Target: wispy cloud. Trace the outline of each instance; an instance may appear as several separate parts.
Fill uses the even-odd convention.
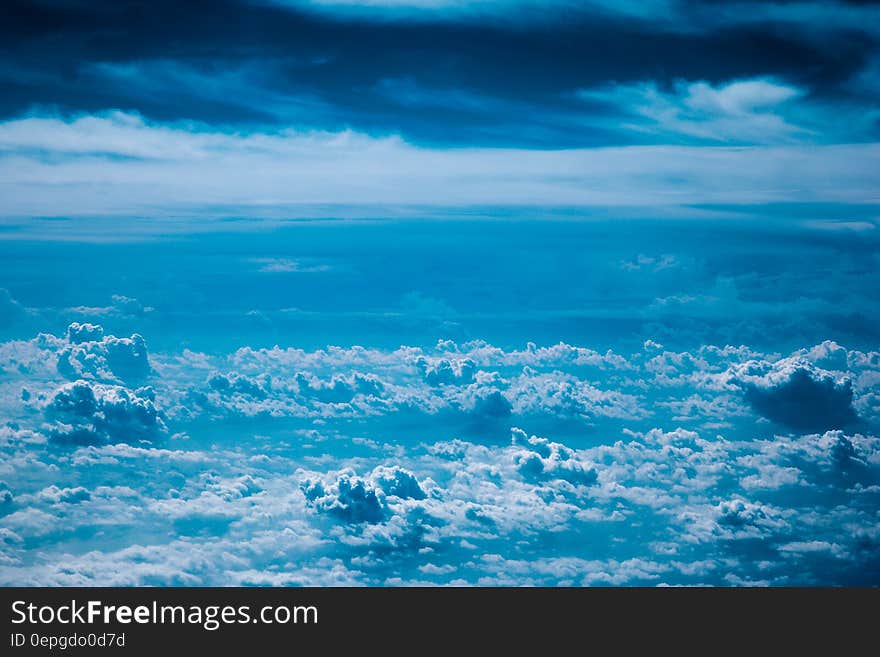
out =
[[[221,132],[202,125],[150,123],[135,115],[116,112],[69,119],[36,117],[0,123],[0,174],[5,182],[5,215],[141,212],[187,208],[199,204],[235,204],[257,206],[272,204],[417,204],[451,206],[467,204],[548,205],[676,206],[703,203],[746,203],[798,201],[874,202],[880,185],[880,148],[877,144],[743,148],[651,146],[544,151],[500,148],[432,149],[413,146],[397,136],[378,138],[354,132]],[[708,94],[713,103],[756,104],[729,92]]]
[[[617,107],[624,117],[624,127],[639,132],[659,135],[670,139],[692,138],[714,142],[755,143],[783,143],[810,137],[812,132],[788,119],[791,103],[805,94],[797,87],[769,79],[746,79],[715,85],[702,81],[693,82],[677,81],[669,91],[659,88],[655,82],[609,86],[599,90],[583,90],[578,95],[585,100],[605,102]]]

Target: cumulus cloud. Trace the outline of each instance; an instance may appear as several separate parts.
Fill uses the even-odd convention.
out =
[[[476,364],[471,358],[443,358],[429,359],[420,355],[415,361],[416,367],[421,371],[425,381],[432,385],[453,384],[472,381],[476,369]]]
[[[68,504],[74,504],[90,500],[91,496],[90,492],[85,488],[81,486],[64,488],[59,488],[58,486],[52,485],[43,490],[39,494],[40,498],[50,503],[55,504],[63,503]]]
[[[468,397],[466,402],[465,409],[470,411],[478,418],[489,420],[500,420],[510,416],[512,407],[510,402],[499,389],[484,388],[475,390],[473,395]]]
[[[647,413],[641,408],[636,396],[616,391],[604,391],[576,377],[559,372],[541,374],[527,368],[511,387],[511,392],[514,401],[512,407],[518,414],[549,414],[561,417],[579,417],[587,419],[599,416],[635,419],[642,417]]]
[[[326,485],[321,481],[306,480],[301,487],[307,501],[319,512],[329,514],[347,522],[379,522],[384,518],[387,511],[382,490],[375,487],[367,481],[357,477],[353,471],[344,471],[339,474],[334,481]]]
[[[311,373],[298,370],[292,373],[271,375],[265,372],[253,376],[235,371],[223,373],[214,371],[207,378],[206,385],[193,384],[179,410],[186,416],[196,415],[203,411],[249,417],[309,417],[313,418],[348,417],[379,414],[393,410],[393,394],[390,399],[383,382],[376,374],[354,372],[349,374],[335,373],[323,378]]]
[[[673,352],[650,340],[642,352],[627,356],[564,344],[506,350],[478,341],[461,345],[443,340],[433,349],[406,347],[389,351],[351,347],[307,352],[295,349],[240,349],[228,359],[189,355],[184,370],[163,360],[158,369],[184,378],[204,371],[205,381],[192,380],[188,399],[178,398],[166,406],[169,413],[193,418],[200,414],[325,419],[358,418],[365,421],[399,418],[435,424],[437,420],[470,423],[465,429],[475,436],[484,430],[498,438],[514,423],[540,431],[571,430],[591,426],[631,428],[667,419],[693,427],[753,431],[753,412],[795,430],[818,431],[880,416],[880,359],[827,342],[786,355],[763,354],[744,346],[705,346],[689,351]],[[806,391],[830,396],[830,408],[813,406],[823,422],[791,425],[790,419],[783,423],[779,404],[762,403],[766,396],[796,394],[804,384],[789,381],[796,368],[807,368],[817,385],[806,382]],[[826,391],[821,382],[829,375],[837,382]]]
[[[716,507],[717,515],[717,523],[723,528],[738,531],[745,527],[752,527],[766,524],[770,518],[770,513],[761,505],[741,499],[721,501]]]
[[[153,442],[163,437],[168,431],[160,412],[154,404],[152,389],[144,388],[133,391],[120,386],[96,383],[80,380],[60,387],[44,408],[46,419],[53,423],[49,430],[50,439],[58,443],[79,445],[100,444],[115,442]]]
[[[832,375],[812,368],[795,366],[786,371],[783,378],[777,375],[760,378],[750,378],[743,383],[745,398],[756,412],[773,421],[798,431],[821,431],[829,429],[845,428],[858,420],[853,407],[853,393],[852,384],[850,380],[839,381]]]
[[[67,333],[67,340],[72,344],[80,344],[84,342],[99,341],[103,340],[104,336],[104,329],[99,325],[95,325],[88,323],[82,323],[74,322],[68,326]]]
[[[67,349],[106,342],[98,327],[79,324],[63,337],[47,336],[0,345],[0,362],[15,394],[0,395],[3,410],[16,420],[0,428],[0,471],[4,526],[0,581],[11,583],[292,583],[623,584],[836,583],[880,581],[880,536],[875,523],[880,491],[880,444],[869,408],[880,384],[880,356],[828,341],[783,355],[737,346],[707,346],[675,352],[652,340],[628,356],[564,344],[505,349],[484,342],[384,349],[356,347],[242,349],[230,354],[152,354],[151,388],[132,388],[92,378],[63,383],[52,360]],[[780,407],[780,398],[799,395],[798,372],[810,373],[807,391],[837,401],[843,390],[861,420],[845,430],[806,430],[754,420],[763,411],[747,397],[752,387]],[[88,536],[109,523],[127,549],[113,551]],[[62,558],[75,535],[91,556]],[[31,399],[20,399],[21,380],[27,380]],[[46,449],[47,440],[70,449]],[[178,542],[156,541],[170,532]]]
[[[264,399],[270,394],[272,386],[271,376],[265,375],[254,378],[239,374],[234,371],[225,375],[221,373],[214,373],[209,377],[207,382],[209,387],[225,395],[239,394],[259,399]]]
[[[382,489],[387,496],[395,496],[404,499],[424,499],[427,495],[420,485],[414,474],[398,466],[378,466],[372,473],[372,479],[378,487]]]
[[[140,334],[134,334],[128,338],[121,338],[114,336],[104,336],[104,329],[99,325],[73,322],[67,329],[67,339],[70,344],[58,355],[58,371],[70,380],[85,377],[108,381],[140,382],[151,372],[148,356],[146,342]]]
[[[345,522],[358,523],[377,523],[388,519],[391,514],[388,503],[388,497],[421,500],[427,496],[414,474],[398,466],[377,466],[367,478],[360,478],[351,468],[326,477],[317,479],[305,478],[301,485],[301,489],[309,505],[319,512],[331,515]]]
[[[375,375],[355,372],[349,375],[335,374],[328,380],[323,380],[319,378],[302,373],[297,374],[296,381],[301,394],[325,403],[350,402],[355,395],[376,396],[380,395],[384,388],[382,381]]]
[[[57,376],[57,359],[56,354],[62,347],[57,337],[47,334],[41,334],[34,340],[18,340],[0,343],[0,368],[10,380],[14,377],[26,377],[30,379],[29,384],[34,385]]]
[[[522,448],[514,452],[513,459],[519,473],[530,480],[560,479],[575,485],[591,485],[597,481],[598,476],[596,470],[578,460],[564,445],[534,436],[528,437],[521,429],[513,428],[512,443]]]

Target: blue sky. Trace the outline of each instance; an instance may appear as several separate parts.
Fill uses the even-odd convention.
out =
[[[523,0],[247,1],[209,3],[11,2],[0,35],[0,584],[339,585],[823,585],[880,583],[880,187],[878,5],[871,2],[534,2]]]

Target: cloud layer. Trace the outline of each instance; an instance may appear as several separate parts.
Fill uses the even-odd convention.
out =
[[[864,203],[876,200],[880,152],[874,144],[817,147],[711,148],[664,146],[545,151],[493,149],[435,150],[416,147],[396,138],[375,138],[355,133],[277,133],[229,134],[202,127],[176,127],[147,123],[136,115],[115,113],[74,119],[30,118],[0,123],[0,170],[11,191],[5,210],[7,216],[35,214],[103,214],[130,211],[167,213],[177,209],[243,205],[253,208],[345,203],[355,205],[484,205],[661,207],[700,203],[752,204],[774,202],[829,202]],[[90,183],[100,179],[100,189]]]
[[[688,352],[672,352],[649,340],[638,353],[621,354],[561,343],[507,350],[479,341],[392,350],[329,347],[319,350],[242,348],[221,356],[187,351],[151,354],[147,389],[87,379],[65,382],[57,366],[73,345],[97,345],[115,339],[99,326],[76,324],[61,338],[50,336],[3,344],[4,371],[30,392],[2,399],[4,416],[16,419],[2,427],[4,547],[0,578],[6,584],[388,584],[408,583],[577,585],[736,584],[864,584],[880,582],[880,540],[876,519],[880,503],[879,356],[827,342],[783,356],[711,344]],[[40,370],[18,368],[29,359],[47,364]]]

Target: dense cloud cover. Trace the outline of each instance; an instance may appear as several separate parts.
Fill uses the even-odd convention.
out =
[[[0,579],[7,584],[370,584],[420,583],[487,584],[863,584],[880,582],[880,441],[877,437],[880,356],[827,342],[783,356],[737,347],[704,346],[688,352],[672,352],[650,340],[636,353],[601,352],[565,343],[508,350],[480,341],[388,350],[358,347],[242,349],[223,355],[190,352],[151,354],[146,389],[85,378],[66,383],[56,363],[68,358],[72,345],[112,345],[118,339],[96,325],[72,324],[63,338],[49,335],[3,345],[4,371],[30,390],[28,396],[2,397],[7,423],[2,429],[4,542]],[[97,540],[80,549],[67,542],[88,528],[114,538],[110,547]],[[43,369],[12,367],[11,360],[43,362]]]

